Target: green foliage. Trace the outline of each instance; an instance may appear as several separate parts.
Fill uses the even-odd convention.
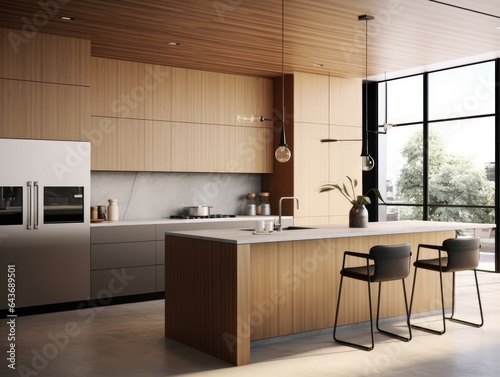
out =
[[[371,203],[370,199],[367,195],[372,191],[382,202],[386,203],[385,202],[377,188],[373,188],[366,192],[365,195],[356,195],[355,190],[358,184],[358,181],[347,176],[350,183],[350,191],[343,182],[341,187],[339,184],[328,184],[322,185],[319,190],[321,192],[319,193],[332,191],[337,190],[353,205],[365,205]]]
[[[486,170],[474,164],[471,158],[467,156],[447,153],[443,137],[434,131],[429,133],[429,196],[428,200],[429,204],[436,205],[429,208],[429,216],[430,220],[488,223],[494,223],[494,209],[458,207],[466,205],[489,206],[494,205],[494,183],[487,179]],[[402,168],[396,184],[397,201],[402,203],[423,204],[423,136],[421,131],[414,133],[402,149],[402,156],[407,161]],[[422,219],[422,207],[400,207],[399,220],[414,219]],[[453,205],[457,207],[442,207],[438,205]]]

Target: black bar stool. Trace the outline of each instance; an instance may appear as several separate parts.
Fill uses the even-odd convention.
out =
[[[422,326],[413,325],[411,327],[442,336],[446,331],[446,319],[467,325],[477,327],[481,327],[484,323],[483,313],[482,308],[476,269],[479,263],[480,247],[480,239],[475,237],[473,238],[452,238],[445,240],[441,246],[437,245],[420,244],[418,248],[416,260],[414,264],[415,269],[410,304],[410,317],[412,308],[417,274],[418,269],[424,269],[439,272],[440,276],[441,304],[443,330],[436,330]],[[473,270],[474,274],[481,321],[479,323],[475,323],[454,318],[455,310],[455,271]],[[443,279],[443,273],[452,272],[452,309],[450,317],[445,317]],[[438,251],[438,258],[428,259],[419,259],[420,248],[424,248]],[[445,251],[446,256],[442,255]]]
[[[364,350],[371,351],[374,347],[374,336],[371,295],[371,283],[378,282],[379,284],[376,325],[378,331],[388,336],[404,341],[410,341],[412,337],[411,328],[409,321],[409,315],[405,283],[404,279],[409,275],[411,259],[411,248],[409,244],[404,244],[400,245],[382,245],[371,247],[369,254],[349,251],[345,251],[344,253],[339,290],[333,334],[333,338],[336,342]],[[338,339],[336,336],[337,323],[344,277],[351,278],[367,282],[368,288],[371,334],[371,346],[366,346]],[[409,337],[404,337],[397,334],[380,329],[379,322],[379,317],[380,301],[382,282],[392,281],[394,280],[401,280],[403,289]],[[351,257],[362,258],[366,260],[366,266],[356,267],[345,267],[347,256]],[[373,261],[372,265],[369,261]]]

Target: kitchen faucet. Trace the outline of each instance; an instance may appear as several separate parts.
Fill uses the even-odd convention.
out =
[[[285,198],[286,199],[296,200],[297,204],[297,209],[299,209],[299,199],[296,197],[281,197],[279,201],[279,224],[277,224],[278,226],[277,231],[282,231],[282,202]]]

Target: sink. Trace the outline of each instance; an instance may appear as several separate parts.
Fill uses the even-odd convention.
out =
[[[312,227],[294,226],[289,226],[281,229],[283,230],[281,231],[290,230],[302,230],[313,229],[317,229]],[[254,228],[242,228],[239,230],[248,231],[254,231]],[[274,231],[275,232],[277,232],[276,228]]]
[[[295,226],[288,226],[290,227],[286,227],[282,229],[283,231],[286,230],[300,230],[313,229],[317,229],[312,227]]]

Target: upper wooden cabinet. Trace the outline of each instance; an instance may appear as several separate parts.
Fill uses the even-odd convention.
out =
[[[90,78],[89,74],[90,54],[90,41],[80,39],[37,33],[28,33],[18,30],[0,28],[0,137],[66,140],[85,140],[82,130],[89,128],[90,118]]]
[[[97,58],[92,57],[92,116],[122,119],[140,119],[146,121],[143,135],[145,155],[143,170],[158,171],[267,173],[272,172],[272,158],[273,154],[271,125],[264,123],[237,123],[237,115],[253,114],[273,118],[272,102],[273,88],[272,80],[178,68]],[[93,160],[93,170],[124,170],[110,163],[108,152],[103,151],[102,156]],[[109,134],[107,143],[138,143],[142,140],[137,133],[132,132],[129,136],[123,134],[117,138]],[[115,145],[111,150],[118,150],[121,146]],[[93,132],[99,132],[93,127]]]
[[[0,78],[35,81],[84,86],[89,86],[90,41],[82,39],[72,38],[39,33],[26,33],[20,30],[0,28]]]
[[[81,131],[87,127],[90,120],[88,103],[90,88],[79,86],[52,84],[37,82],[14,80],[0,79],[0,137],[66,140],[83,140],[88,138]]]

